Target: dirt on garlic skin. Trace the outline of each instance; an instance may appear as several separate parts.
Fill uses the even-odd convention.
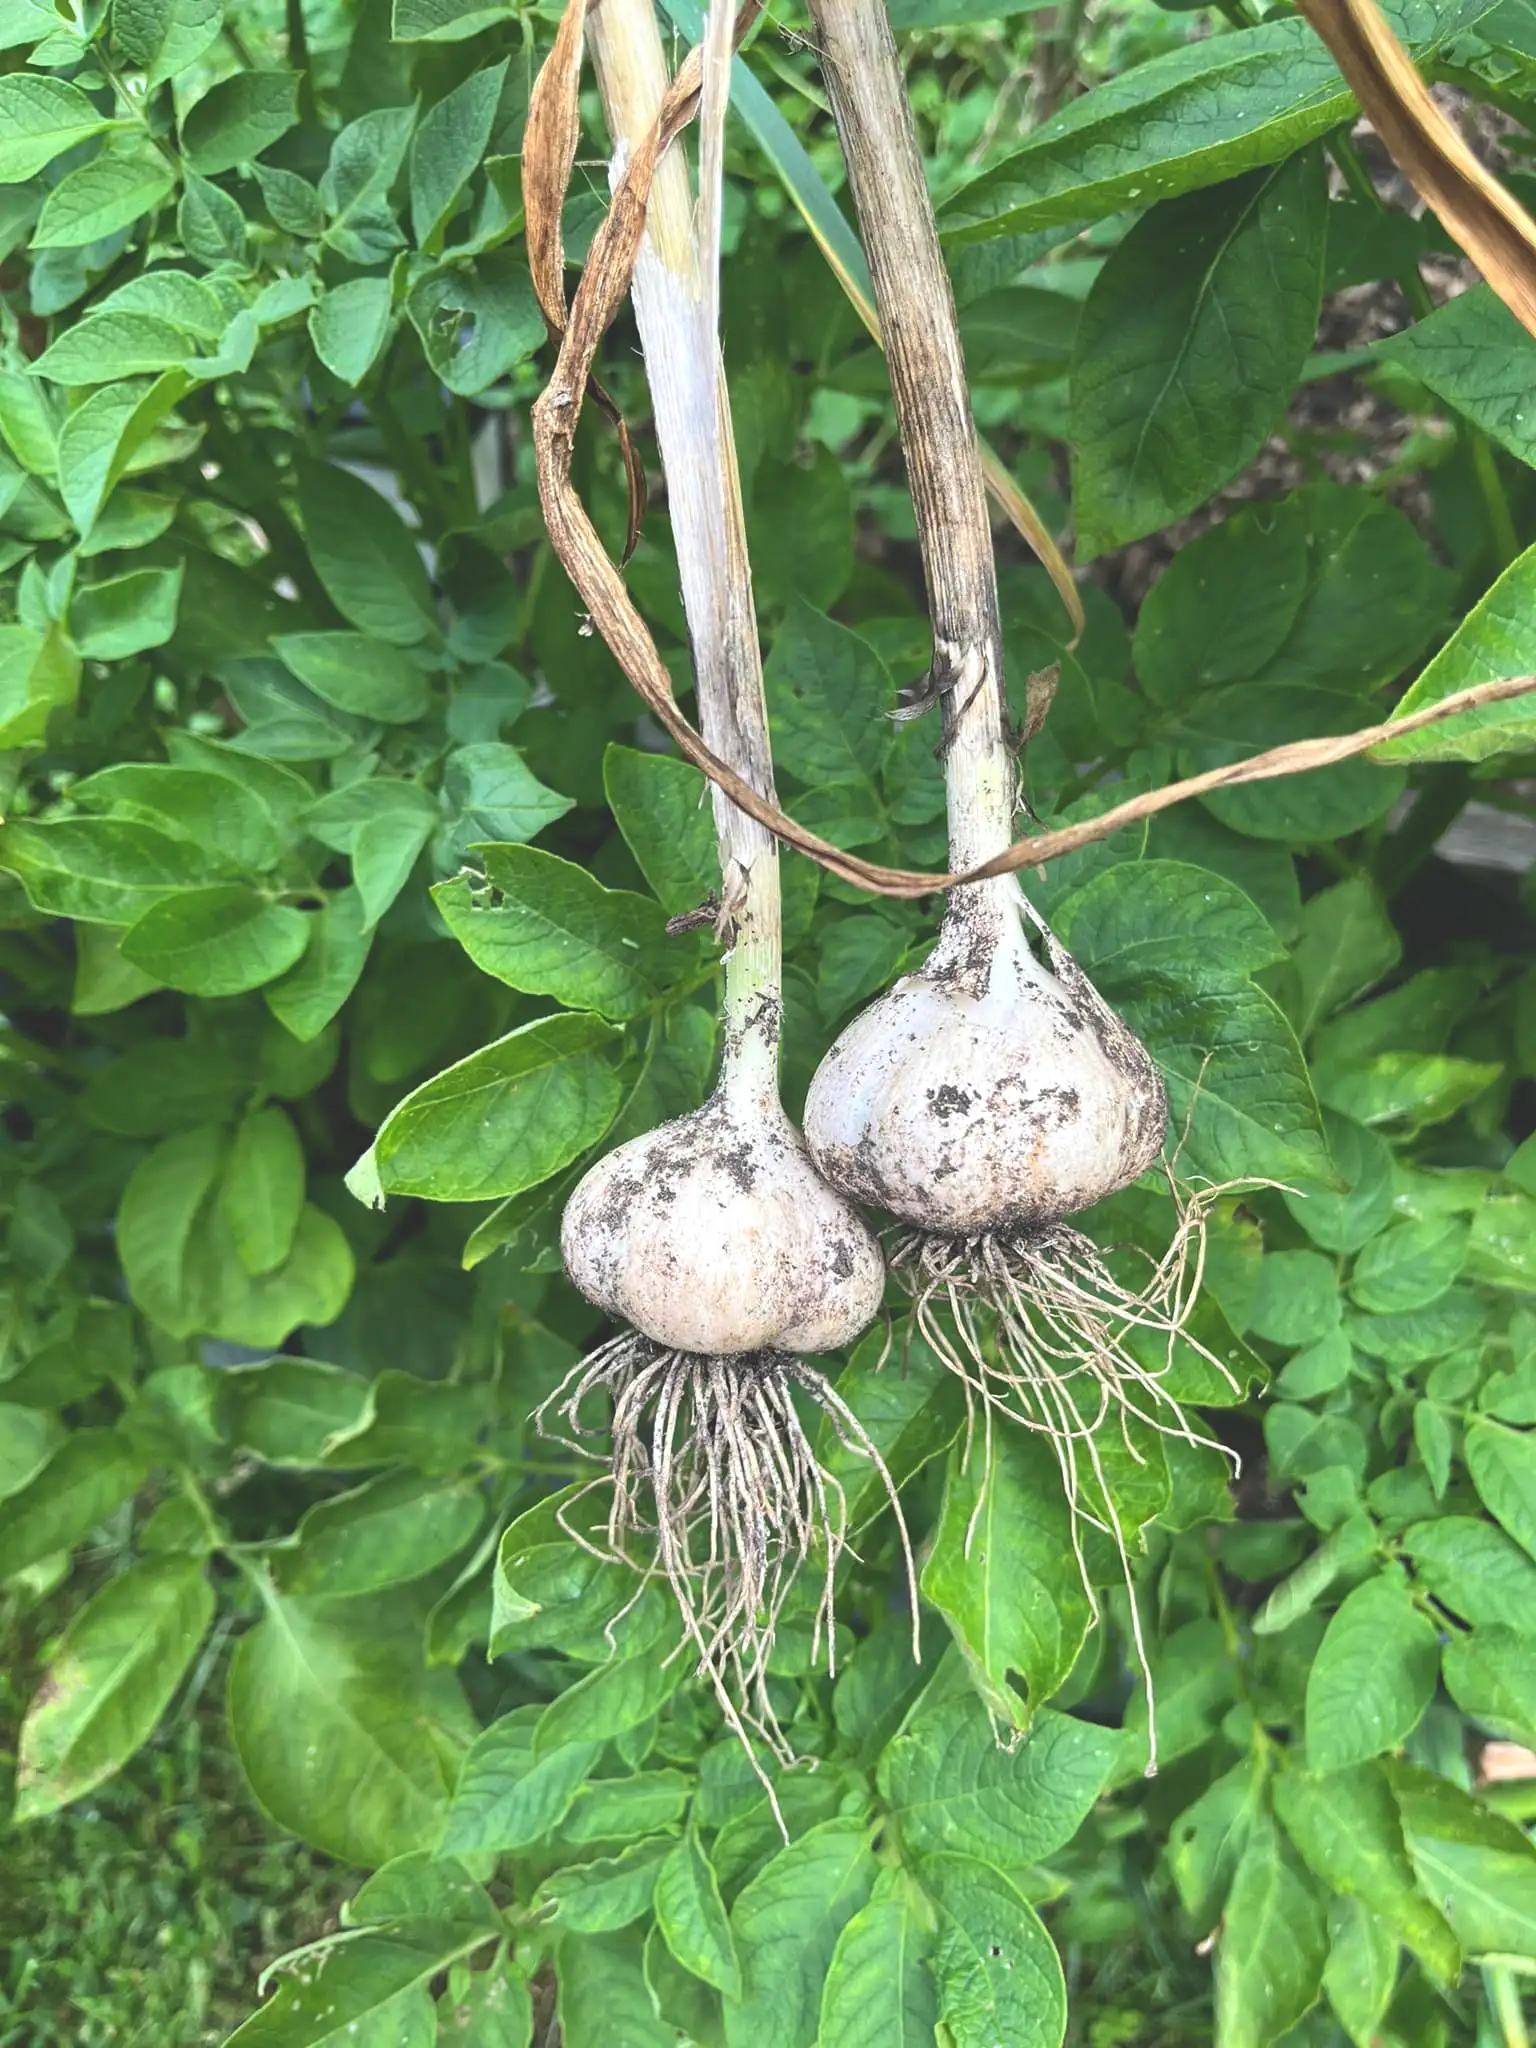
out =
[[[590,1301],[662,1346],[690,1353],[732,1355],[771,1349],[812,1353],[840,1348],[862,1332],[878,1311],[885,1280],[879,1245],[855,1210],[817,1174],[803,1140],[775,1102],[758,1098],[739,1103],[719,1094],[699,1110],[619,1147],[589,1170],[566,1205],[561,1244],[568,1276]]]
[[[943,945],[923,973],[905,977],[850,1025],[824,1060],[810,1088],[805,1115],[807,1139],[820,1172],[847,1196],[932,1231],[949,1234],[1027,1227],[1074,1213],[1137,1179],[1159,1156],[1167,1130],[1167,1095],[1150,1054],[1060,947],[1050,944],[1051,968],[992,947],[985,984],[978,990],[982,933],[972,945]]]

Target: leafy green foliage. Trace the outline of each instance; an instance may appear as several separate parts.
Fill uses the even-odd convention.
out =
[[[527,424],[549,357],[525,257],[519,163],[529,91],[557,11],[448,0],[286,15],[212,0],[120,0],[77,16],[20,0],[0,11],[0,947],[8,1108],[0,1126],[0,1624],[30,1675],[14,1706],[16,1854],[79,1869],[0,1975],[0,2038],[43,2042],[76,1992],[84,2043],[128,2038],[108,1983],[134,1939],[115,1920],[97,1812],[154,1830],[170,1748],[204,1726],[215,1666],[244,1789],[210,1832],[183,1798],[167,1905],[136,1912],[216,1951],[231,1993],[144,1992],[144,2025],[258,2044],[525,2044],[556,2017],[568,2048],[1324,2047],[1488,2042],[1536,1954],[1536,1803],[1488,1777],[1489,1741],[1536,1745],[1536,944],[1530,884],[1431,854],[1472,796],[1529,813],[1529,701],[1498,705],[1303,777],[1226,788],[1071,856],[1023,885],[1163,1068],[1182,1177],[1239,1186],[1213,1202],[1195,1338],[1146,1362],[1244,1462],[1134,1426],[1076,1442],[1093,1521],[1073,1529],[1051,1444],[982,1423],[900,1306],[829,1373],[891,1467],[919,1553],[918,1661],[886,1495],[865,1460],[817,1437],[858,1539],[839,1569],[836,1675],[812,1661],[813,1592],[786,1611],[768,1684],[804,1769],[749,1757],[722,1723],[661,1592],[607,1559],[589,1465],[528,1418],[605,1328],[560,1273],[560,1206],[598,1152],[697,1106],[712,1080],[719,947],[669,925],[719,888],[709,791],[644,719],[543,537]],[[1338,196],[1353,102],[1306,22],[1118,4],[1090,20],[901,0],[901,31],[987,440],[1089,569],[1077,643],[1043,574],[999,534],[1013,715],[1033,671],[1058,669],[1055,705],[1023,764],[1030,805],[1049,819],[1536,666],[1530,339],[1478,288],[1350,354],[1319,352],[1318,320],[1445,248],[1439,226]],[[881,861],[942,864],[944,792],[932,720],[891,717],[931,654],[884,369],[827,262],[866,289],[808,53],[761,35],[735,60],[723,322],[782,796],[810,826]],[[831,1036],[928,948],[932,906],[873,900],[786,858],[785,1094],[793,1109]],[[261,1908],[186,1905],[191,1865],[258,1826],[345,1865],[345,1926],[283,1967],[255,2012],[247,1962],[321,1934],[311,1865],[272,1846],[305,1896]],[[1536,45],[1519,10],[1408,3],[1391,12],[1414,53],[1521,120],[1536,110]],[[683,695],[689,655],[665,510],[654,509],[627,576]],[[1081,1220],[1117,1261],[1164,1249],[1175,1210],[1151,1180]],[[627,503],[614,437],[583,430],[575,476],[615,546]],[[621,323],[602,370],[645,447],[645,382]],[[565,214],[568,250],[586,247],[604,184],[582,168]],[[77,1985],[64,1988],[62,1927],[80,1924]]]

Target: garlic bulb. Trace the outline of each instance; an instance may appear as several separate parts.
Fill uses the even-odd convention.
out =
[[[667,1349],[720,1356],[774,1349],[809,1354],[839,1348],[862,1332],[879,1309],[885,1274],[879,1246],[853,1208],[818,1176],[802,1140],[772,1094],[730,1087],[728,1082],[699,1110],[618,1147],[588,1171],[566,1205],[561,1246],[570,1278],[589,1300]]]
[[[821,1172],[846,1195],[934,1232],[959,1235],[1040,1225],[1078,1211],[1133,1181],[1158,1158],[1167,1126],[1167,1095],[1151,1056],[1009,883],[990,883],[991,901],[956,899],[932,957],[858,1016],[824,1058],[812,1082],[805,1110],[806,1141]],[[1020,918],[1021,907],[1037,926],[1046,958],[1037,960]]]

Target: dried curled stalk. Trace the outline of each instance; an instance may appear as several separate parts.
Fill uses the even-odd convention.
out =
[[[1191,798],[1219,789],[1323,768],[1468,710],[1510,700],[1536,690],[1536,675],[1477,684],[1411,715],[1348,734],[1294,742],[1138,796],[1102,814],[1016,842],[971,871],[932,874],[874,864],[832,845],[785,814],[707,745],[675,702],[669,671],[570,481],[575,434],[597,348],[626,294],[643,235],[651,185],[660,158],[697,111],[702,75],[701,55],[695,50],[684,61],[663,100],[653,130],[636,145],[597,234],[565,326],[556,369],[532,416],[541,501],[555,550],[597,626],[638,693],[687,759],[776,838],[869,893],[911,899],[1054,860]],[[582,25],[589,0],[571,0],[560,36],[536,83],[524,153],[524,184],[530,252],[546,313],[561,304],[559,214],[574,159]],[[754,9],[738,16],[738,36]]]

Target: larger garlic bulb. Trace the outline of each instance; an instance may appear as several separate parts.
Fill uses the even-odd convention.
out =
[[[993,884],[991,901],[955,899],[932,957],[857,1017],[822,1060],[804,1110],[807,1143],[820,1171],[844,1194],[936,1233],[963,1234],[1036,1224],[1066,1216],[1127,1185],[1157,1159],[1165,1137],[1168,1099],[1153,1059],[1033,912],[1046,959],[1036,958],[1021,922],[1022,898]]]
[[[859,1335],[879,1310],[885,1273],[879,1246],[855,1210],[817,1174],[803,1141],[771,1092],[722,1089],[700,1109],[616,1148],[585,1175],[566,1205],[561,1246],[570,1278],[588,1299],[665,1348],[699,1354],[730,1355],[773,1349],[805,1354],[837,1349]]]

